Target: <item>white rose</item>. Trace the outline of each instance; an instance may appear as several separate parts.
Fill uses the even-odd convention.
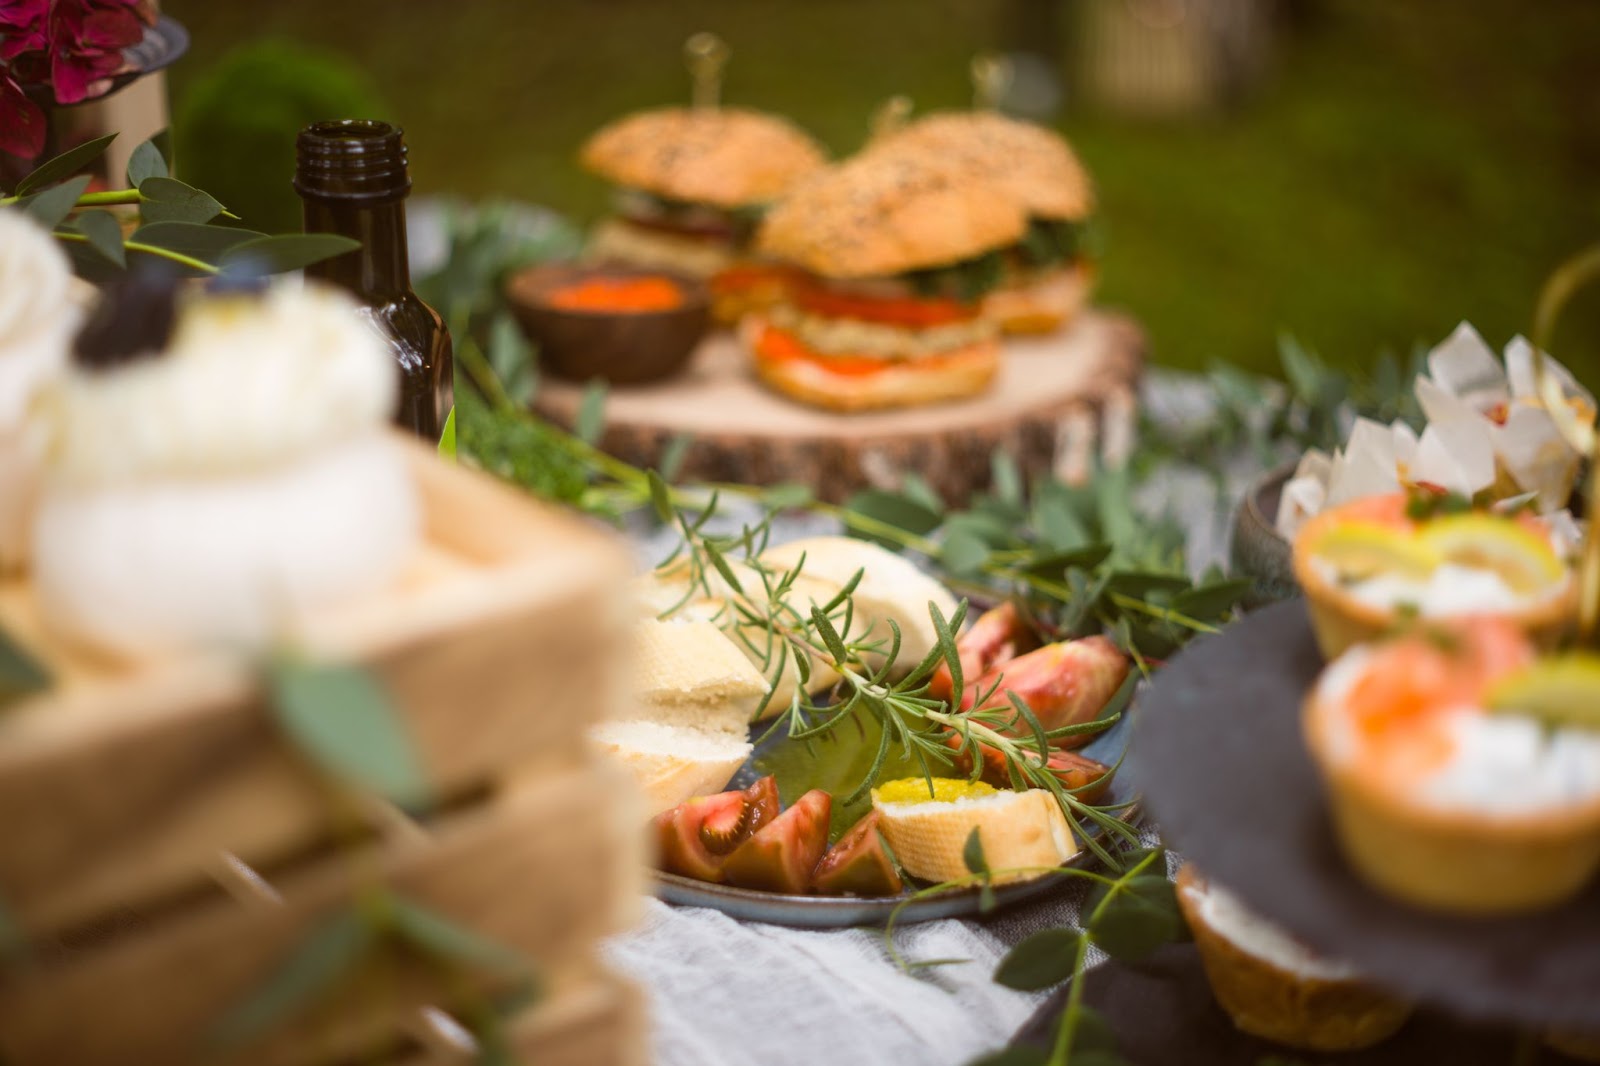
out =
[[[68,345],[80,315],[72,299],[72,276],[68,259],[55,240],[21,211],[0,209],[0,573],[26,562],[27,531],[37,490],[37,462],[25,445],[23,426],[30,402],[42,384],[57,375],[66,362]]]

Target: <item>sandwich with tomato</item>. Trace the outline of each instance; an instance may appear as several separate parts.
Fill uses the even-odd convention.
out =
[[[580,158],[585,167],[616,186],[615,211],[591,233],[586,259],[673,270],[710,281],[717,318],[731,323],[749,308],[770,303],[781,290],[787,272],[749,256],[749,242],[765,209],[800,180],[826,164],[821,147],[797,126],[777,116],[731,107],[662,108],[629,115],[598,130],[583,147]]]
[[[1070,321],[1087,301],[1095,273],[1089,252],[1088,225],[1095,201],[1087,173],[1067,142],[1052,130],[990,111],[933,113],[873,142],[870,152],[927,155],[1024,205],[1029,217],[1026,233],[1002,255],[1002,278],[986,298],[986,312],[1008,333],[1049,333]]]
[[[1026,215],[1019,202],[934,159],[910,153],[868,153],[809,178],[770,212],[758,233],[756,249],[800,270],[781,303],[744,321],[740,329],[759,377],[775,390],[809,404],[844,411],[918,405],[968,397],[985,390],[998,370],[1001,353],[998,326],[983,313],[983,299],[1003,276],[1002,252],[1026,236]]]

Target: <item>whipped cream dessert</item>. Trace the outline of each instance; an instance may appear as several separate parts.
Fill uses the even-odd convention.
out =
[[[74,278],[66,255],[51,235],[21,211],[0,209],[0,573],[26,563],[29,527],[38,491],[37,457],[25,426],[29,407],[40,387],[60,372],[67,360],[69,342],[81,316],[73,294]]]
[[[282,639],[304,615],[375,590],[393,577],[420,538],[420,507],[404,453],[387,428],[399,387],[391,361],[351,300],[332,289],[279,285],[259,295],[197,295],[180,302],[165,348],[100,366],[74,365],[42,390],[34,411],[43,446],[43,489],[35,522],[35,582],[46,621],[67,635],[114,656],[139,657],[200,645],[252,651]]]

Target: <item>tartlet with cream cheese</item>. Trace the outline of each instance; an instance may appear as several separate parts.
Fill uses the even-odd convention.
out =
[[[1294,541],[1293,572],[1307,598],[1312,623],[1323,654],[1331,660],[1353,645],[1377,638],[1413,619],[1438,620],[1486,614],[1507,619],[1545,645],[1552,645],[1567,631],[1576,609],[1578,587],[1567,554],[1568,549],[1545,519],[1526,514],[1509,515],[1477,510],[1422,512],[1428,503],[1426,495],[1397,493],[1363,498],[1324,512],[1305,524]]]
[[[1532,640],[1504,619],[1481,618],[1352,649],[1327,667],[1306,701],[1305,739],[1327,787],[1337,838],[1355,870],[1377,889],[1418,906],[1463,913],[1509,912],[1553,905],[1573,896],[1600,870],[1600,728],[1550,714],[1562,705],[1593,716],[1600,701],[1600,665],[1588,657],[1539,657]]]
[[[1357,1050],[1373,1046],[1394,1034],[1410,1016],[1411,1006],[1370,985],[1348,964],[1321,956],[1253,912],[1230,893],[1206,881],[1191,865],[1183,866],[1176,881],[1179,904],[1191,930],[1214,997],[1240,1030],[1299,1049],[1329,1052]]]

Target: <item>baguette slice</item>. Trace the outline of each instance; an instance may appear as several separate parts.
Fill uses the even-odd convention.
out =
[[[995,884],[1033,879],[1070,858],[1078,851],[1072,831],[1054,797],[1046,790],[998,791],[953,800],[941,799],[913,802],[884,802],[880,789],[873,790],[873,807],[881,816],[880,829],[905,871],[920,879],[939,883],[960,879],[970,874],[962,854],[971,832],[977,828],[988,867],[995,873]]]
[[[871,542],[843,536],[822,536],[790,542],[768,550],[761,558],[774,566],[793,568],[804,555],[802,575],[825,582],[830,588],[827,596],[812,594],[819,607],[861,570],[862,577],[853,594],[855,616],[850,637],[882,640],[886,649],[892,637],[886,621],[892,619],[901,631],[902,644],[898,659],[908,670],[937,645],[937,635],[929,614],[930,602],[949,620],[959,604],[942,584],[916,567],[911,561]]]
[[[752,746],[740,735],[719,730],[670,725],[649,721],[604,722],[590,729],[590,738],[609,756],[628,772],[643,793],[650,818],[688,799],[720,792],[752,752]]]
[[[635,624],[635,678],[633,692],[638,705],[636,717],[667,724],[708,729],[744,737],[750,719],[768,690],[767,682],[734,643],[709,621],[642,619]]]

